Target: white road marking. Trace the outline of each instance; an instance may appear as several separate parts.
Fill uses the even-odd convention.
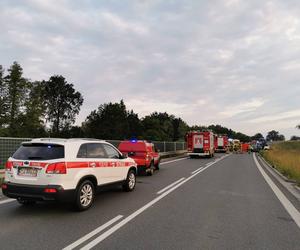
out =
[[[95,235],[99,233],[114,223],[119,220],[124,216],[121,215],[119,215],[117,216],[91,232],[87,234],[73,243],[62,249],[65,250],[71,250],[75,248],[81,244]]]
[[[197,169],[192,172],[191,173],[191,174],[195,174],[195,173],[203,168],[203,166],[201,166],[201,167]]]
[[[134,212],[130,215],[115,225],[105,232],[83,247],[82,246],[81,250],[88,250],[94,247],[122,227],[132,220],[147,209],[152,206],[159,201],[182,185],[190,180],[200,173],[202,172],[211,166],[215,164],[213,163],[209,166],[205,167],[189,177],[182,181],[178,184],[165,192],[142,207]]]
[[[256,165],[263,177],[277,197],[283,206],[293,219],[300,229],[300,213],[288,199],[282,192],[265,172],[258,161],[255,155],[256,154],[253,154],[253,158]]]
[[[165,162],[160,163],[160,165],[164,165],[170,163],[184,160],[188,159],[188,157],[184,157],[186,158],[182,158],[178,159]]]
[[[162,193],[168,189],[172,187],[178,183],[185,179],[184,177],[176,181],[169,185],[157,192],[157,194],[161,194]]]
[[[6,199],[1,201],[0,200],[0,205],[3,204],[11,202],[16,201],[15,199]]]
[[[209,162],[204,165],[208,166],[214,163],[215,162]]]

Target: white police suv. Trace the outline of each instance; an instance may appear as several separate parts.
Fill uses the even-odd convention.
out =
[[[121,184],[125,191],[131,191],[135,188],[137,171],[136,164],[133,159],[123,156],[121,152],[112,145],[104,141],[93,139],[55,139],[41,138],[22,143],[18,150],[8,160],[6,164],[5,180],[2,186],[2,193],[8,197],[17,199],[22,204],[33,204],[37,201],[49,201],[54,200],[66,202],[73,202],[77,209],[81,211],[89,208],[93,203],[95,196],[98,187],[109,184]]]

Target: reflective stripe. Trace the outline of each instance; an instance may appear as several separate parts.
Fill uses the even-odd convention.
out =
[[[68,170],[70,168],[88,168],[89,166],[88,162],[67,162],[66,167],[67,165]]]
[[[119,162],[113,161],[109,162],[97,161],[90,161],[88,162],[67,162],[67,168],[85,168],[92,167],[96,168],[109,167],[128,167],[134,164],[130,162]],[[91,163],[94,163],[95,165],[96,166],[91,166]]]
[[[133,162],[126,162],[108,161],[86,161],[82,162],[66,162],[67,168],[89,168],[91,163],[95,163],[96,164],[95,166],[96,168],[107,167],[128,167],[135,164],[131,163]],[[40,162],[30,162],[29,165],[31,167],[40,167],[44,168],[50,163]],[[13,166],[24,166],[23,161],[13,161]],[[54,163],[56,162],[51,162]]]

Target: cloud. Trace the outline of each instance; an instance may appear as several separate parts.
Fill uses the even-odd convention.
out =
[[[264,101],[260,99],[252,99],[251,101],[243,103],[239,103],[234,105],[231,105],[227,107],[225,107],[224,111],[221,111],[220,114],[226,117],[232,117],[239,114],[248,112],[253,111],[260,107],[264,104]]]
[[[283,1],[276,0],[263,2],[258,0],[248,1],[229,0],[207,1],[110,1],[106,2],[92,1],[66,0],[55,2],[48,0],[9,1],[5,0],[0,2],[0,18],[2,34],[0,41],[1,64],[8,68],[15,59],[24,67],[24,75],[34,80],[46,79],[54,74],[62,74],[83,94],[85,101],[77,120],[77,124],[81,123],[89,113],[104,102],[124,100],[127,106],[142,116],[155,111],[166,111],[181,117],[190,124],[204,124],[219,123],[249,134],[268,131],[274,128],[286,131],[288,136],[293,133],[298,118],[296,111],[300,109],[299,97],[300,89],[299,81],[300,49],[299,45],[300,29],[300,3],[291,0]],[[267,122],[266,118],[270,118],[272,122]]]
[[[260,117],[250,120],[251,123],[258,123],[273,122],[277,122],[283,120],[287,121],[290,120],[300,121],[300,109],[296,110],[293,110],[285,112],[278,114],[271,115]]]

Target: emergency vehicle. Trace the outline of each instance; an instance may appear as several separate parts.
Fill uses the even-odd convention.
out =
[[[154,170],[159,170],[160,159],[160,155],[159,152],[153,143],[143,140],[138,140],[132,139],[134,140],[129,140],[123,141],[119,144],[118,149],[124,154],[126,154],[133,159],[137,163],[138,173],[141,174],[145,173],[150,176],[154,174]]]
[[[215,152],[227,152],[228,150],[228,144],[229,144],[227,135],[215,135]]]
[[[242,151],[241,144],[240,140],[236,139],[233,139],[232,143],[233,141],[233,152],[236,153],[241,153]]]
[[[41,138],[39,139],[34,139],[28,142],[23,142],[17,151],[8,160],[6,164],[5,179],[2,185],[2,193],[8,197],[17,199],[19,203],[24,205],[33,204],[37,201],[53,201],[72,202],[78,210],[82,211],[90,208],[94,201],[97,188],[109,184],[120,184],[126,192],[134,190],[136,183],[136,164],[133,159],[125,157],[119,150],[109,143],[101,140],[93,139],[55,139]]]
[[[209,131],[191,131],[187,133],[186,138],[188,155],[192,158],[196,156],[204,156],[213,157],[214,155],[215,150],[214,141],[214,136],[213,132]]]

